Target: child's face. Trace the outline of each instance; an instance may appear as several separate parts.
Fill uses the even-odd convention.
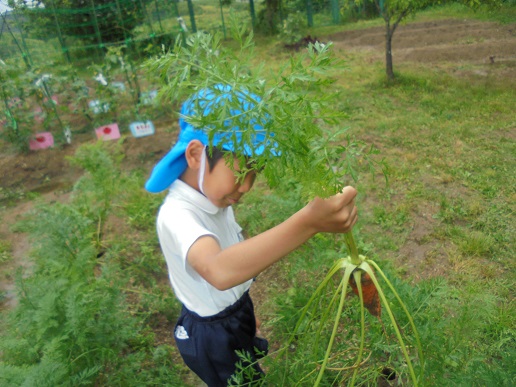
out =
[[[203,188],[204,193],[209,200],[215,205],[220,208],[225,208],[238,202],[242,196],[250,190],[253,185],[256,178],[256,171],[251,169],[243,175],[239,174],[240,168],[240,164],[238,159],[234,157],[232,168],[228,164],[228,160],[221,158],[210,172],[208,167],[205,172]]]

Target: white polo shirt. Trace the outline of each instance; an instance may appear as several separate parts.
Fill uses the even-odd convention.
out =
[[[219,208],[212,203],[203,195],[185,183],[177,179],[171,186],[169,192],[160,208],[157,220],[157,230],[161,248],[166,260],[172,287],[178,299],[190,310],[204,317],[216,314],[237,301],[251,286],[252,280],[224,291],[218,290],[201,277],[187,262],[187,254],[193,243],[201,237],[209,235],[214,237],[220,245],[224,249],[242,240],[241,228],[236,222],[232,208],[228,207],[223,209]]]

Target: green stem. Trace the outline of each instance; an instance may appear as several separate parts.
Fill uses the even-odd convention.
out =
[[[420,377],[422,377],[424,373],[424,356],[422,352],[422,347],[417,329],[416,328],[414,321],[406,306],[392,284],[385,275],[378,265],[374,261],[368,260],[367,262],[376,269],[383,279],[387,284],[393,293],[400,304],[406,315],[408,319],[417,343],[418,353],[420,360],[421,366],[421,370]]]
[[[287,345],[286,348],[290,345],[297,333],[306,315],[312,304],[320,293],[326,286],[327,284],[334,275],[347,264],[348,261],[344,258],[337,261],[315,291],[312,295],[303,309],[302,308],[301,314],[296,325]]]
[[[331,311],[334,306],[341,291],[343,285],[343,281],[341,281],[337,289],[334,293],[329,303],[325,309],[320,321],[324,322],[328,320],[328,317],[331,312]],[[316,338],[316,342],[319,342],[321,333],[324,327],[324,324],[319,324],[319,329],[318,327]]]
[[[362,260],[359,255],[358,250],[352,233],[351,231],[345,234],[344,235],[345,241],[350,253],[351,262],[352,264],[357,266],[361,264]]]
[[[328,362],[336,335],[338,329],[347,291],[349,279],[351,274],[356,267],[347,263],[344,275],[341,282],[342,282],[341,296],[331,336],[328,344],[323,362],[314,386],[315,387],[319,386],[319,382],[320,383]]]
[[[55,104],[51,97],[51,93],[52,94],[49,89],[47,83],[46,85],[46,80],[42,79],[42,85],[43,85],[42,89],[47,99],[48,105],[49,103],[51,107],[55,117],[57,120],[62,130],[64,130],[65,127],[61,119],[57,110],[56,103]]]
[[[13,126],[14,131],[18,134],[18,127],[17,122],[9,106],[8,98],[7,94],[3,88],[2,87],[3,101],[4,99],[6,117],[10,119]]]
[[[418,380],[415,374],[412,363],[408,354],[407,349],[400,331],[392,311],[383,291],[380,286],[375,274],[367,262],[363,262],[360,268],[367,272],[370,276],[375,286],[382,301],[384,307],[388,314],[390,319],[403,354],[407,364],[412,381],[414,386],[418,387]]]
[[[355,270],[353,273],[358,291],[360,300],[361,324],[360,346],[351,381],[349,386],[354,386],[354,385],[358,371],[358,367],[360,364],[362,359],[365,340],[365,312],[361,282],[362,272],[361,270]]]

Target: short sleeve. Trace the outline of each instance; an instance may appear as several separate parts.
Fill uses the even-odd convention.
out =
[[[176,256],[180,258],[186,268],[186,258],[189,250],[194,243],[202,236],[212,236],[218,241],[216,235],[205,228],[193,212],[187,209],[177,209],[171,213],[165,210],[159,212],[157,224],[157,229],[161,247],[166,257]]]

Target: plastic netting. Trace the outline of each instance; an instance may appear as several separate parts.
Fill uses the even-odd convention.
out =
[[[59,57],[70,64],[86,58],[91,59],[100,58],[109,46],[127,46],[138,56],[147,55],[153,48],[157,49],[172,45],[178,34],[187,33],[200,29],[209,31],[226,29],[225,23],[229,17],[230,7],[224,5],[218,0],[204,0],[194,3],[190,1],[148,0],[43,0],[36,4],[1,12],[0,25],[0,58],[8,58],[19,54],[31,62],[44,62]],[[230,8],[242,22],[251,23],[250,3],[235,2]]]
[[[172,45],[178,34],[201,30],[212,32],[216,30],[226,33],[226,24],[231,13],[243,22],[250,25],[267,24],[266,1],[258,0],[87,0],[40,0],[36,3],[29,0],[20,0],[24,6],[7,11],[7,0],[0,0],[0,5],[5,4],[0,10],[0,58],[9,58],[16,55],[22,55],[25,61],[31,61],[41,67],[52,59],[58,59],[73,65],[85,59],[90,60],[102,57],[108,47],[122,45],[128,48],[137,56],[145,56],[162,47]],[[305,28],[339,24],[347,17],[355,13],[363,12],[364,6],[357,7],[353,0],[277,0],[274,18],[278,24],[280,32],[292,33],[289,29],[301,30]]]

